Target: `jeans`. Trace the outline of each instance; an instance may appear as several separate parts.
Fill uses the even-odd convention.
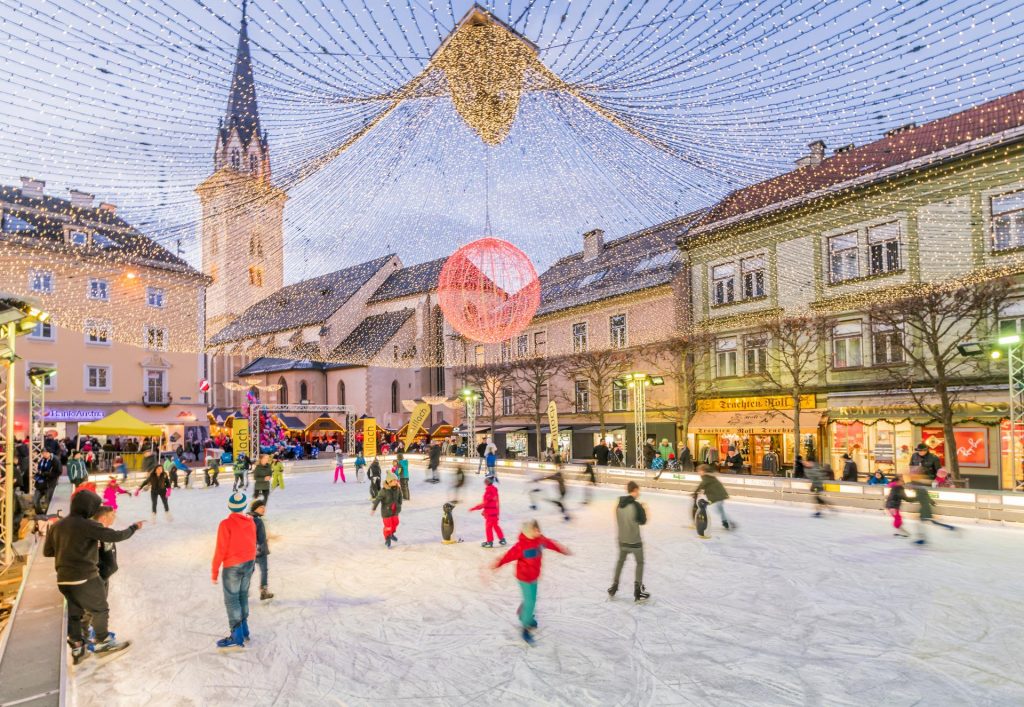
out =
[[[402,495],[404,500],[410,500],[409,482],[408,478],[400,478],[400,484]]]
[[[644,566],[644,553],[642,545],[634,547],[624,545],[620,545],[618,559],[616,564],[613,584],[618,585],[624,564],[628,555],[633,554],[635,561],[635,583],[642,585],[643,572]]]
[[[715,508],[720,518],[724,527],[729,521],[726,514],[724,505],[724,501],[720,501],[710,505]]]
[[[537,581],[531,582],[518,581],[522,596],[522,603],[519,610],[519,617],[522,626],[526,628],[532,627],[537,597],[538,585]]]
[[[266,588],[268,585],[268,555],[257,555],[256,560],[255,558],[256,565],[259,569],[260,583],[260,588]]]
[[[222,575],[222,584],[225,604],[230,629],[233,630],[249,617],[248,600],[249,588],[255,565],[255,561],[249,561],[244,563],[223,568]]]
[[[103,580],[96,576],[79,585],[58,585],[59,590],[67,600],[68,614],[67,634],[69,641],[76,642],[85,641],[87,628],[84,618],[88,613],[95,632],[95,639],[97,643],[104,641],[108,635],[108,625],[109,611],[107,601],[107,587]]]

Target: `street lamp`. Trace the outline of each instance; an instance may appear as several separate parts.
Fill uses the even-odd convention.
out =
[[[628,373],[612,382],[618,388],[628,388],[633,392],[635,462],[638,469],[644,468],[643,463],[643,447],[646,442],[646,387],[651,386],[659,386],[664,385],[664,377],[641,372]]]
[[[465,403],[467,420],[469,432],[467,451],[467,457],[473,457],[477,456],[476,452],[475,437],[476,404],[480,397],[480,393],[468,388],[464,388],[460,393],[459,397]]]

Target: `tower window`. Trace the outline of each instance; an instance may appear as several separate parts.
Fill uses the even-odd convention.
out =
[[[241,154],[239,148],[233,148],[231,152],[231,157],[230,159],[232,168],[237,170],[241,168]]]
[[[249,171],[253,174],[258,173],[259,169],[259,162],[258,157],[254,154],[250,154],[249,159]]]
[[[262,239],[257,235],[250,236],[250,255],[254,257],[263,257]]]
[[[249,269],[250,280],[250,284],[257,287],[263,287],[263,269],[252,265]]]

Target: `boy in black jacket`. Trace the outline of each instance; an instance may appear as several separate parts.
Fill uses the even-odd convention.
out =
[[[256,563],[259,569],[260,577],[260,600],[272,599],[275,595],[268,590],[268,565],[267,558],[270,553],[263,517],[266,511],[266,500],[261,498],[253,501],[250,508],[250,515],[253,519],[256,530]]]
[[[96,641],[95,654],[100,657],[129,647],[130,641],[115,641],[108,633],[108,609],[105,584],[99,573],[99,550],[101,541],[114,543],[129,539],[143,524],[139,521],[121,531],[105,527],[93,518],[102,504],[101,498],[90,490],[81,490],[71,499],[69,515],[53,525],[47,533],[43,550],[45,556],[55,558],[58,588],[67,600],[68,610],[68,640],[75,664],[88,656],[83,618],[86,613],[91,615]]]

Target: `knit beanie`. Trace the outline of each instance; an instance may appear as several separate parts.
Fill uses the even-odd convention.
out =
[[[396,476],[393,472],[389,471],[388,471],[386,475],[386,482],[394,481],[398,481]]]
[[[239,513],[245,511],[247,506],[247,498],[245,494],[240,492],[236,492],[229,497],[228,502],[228,507],[231,512]]]

